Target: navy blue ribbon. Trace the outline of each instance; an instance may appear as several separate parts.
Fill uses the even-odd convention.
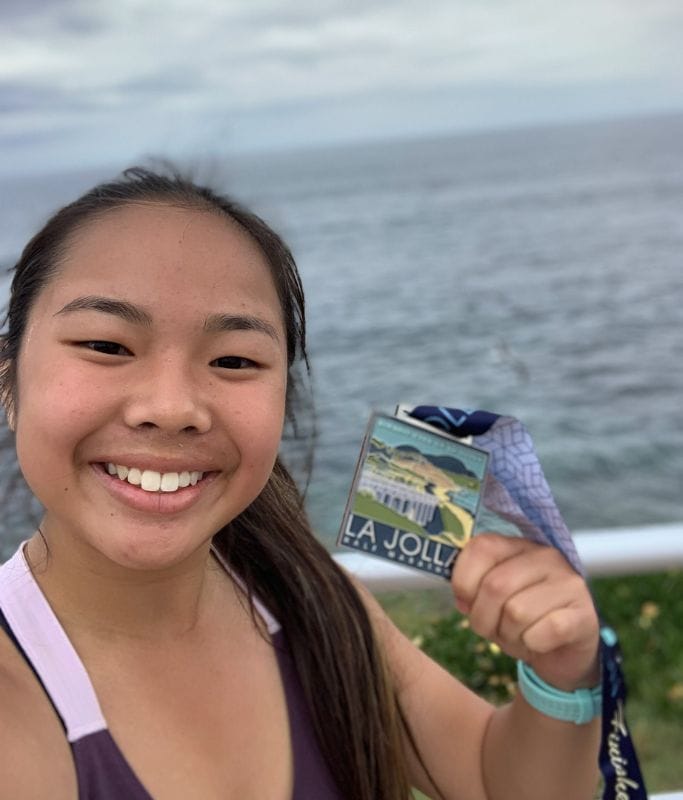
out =
[[[441,429],[452,435],[459,437],[476,436],[486,433],[501,415],[481,410],[465,410],[442,407],[421,405],[412,409],[410,415],[433,426]]]
[[[616,634],[610,627],[603,627],[601,633],[602,689],[602,735],[599,759],[600,768],[604,781],[603,800],[647,800],[647,792],[632,739],[626,722],[625,713],[627,690],[621,666],[622,658]]]
[[[647,793],[635,750],[625,717],[626,686],[621,665],[622,658],[616,634],[611,628],[602,626],[600,650],[602,667],[602,733],[599,762],[604,783],[602,800],[647,800]],[[411,416],[457,437],[484,437],[476,445],[490,451],[491,446],[505,446],[504,440],[497,442],[487,435],[498,421],[512,420],[487,411],[469,410],[432,406],[417,406],[410,411]],[[560,550],[575,570],[582,571],[575,548],[565,524],[557,512],[556,518],[546,516],[543,521],[535,512],[530,519],[544,534],[543,539]],[[522,486],[509,485],[507,489],[527,515],[533,502]],[[529,437],[528,450],[523,454],[526,460],[531,454],[537,460]],[[494,470],[496,479],[505,483],[506,474],[501,470]],[[554,533],[548,529],[548,518],[560,529]],[[524,476],[524,469],[514,475],[518,483],[520,475]],[[539,464],[538,473],[543,477]]]

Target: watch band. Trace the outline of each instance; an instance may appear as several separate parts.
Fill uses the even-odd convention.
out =
[[[573,722],[578,725],[585,724],[601,714],[602,708],[602,689],[601,685],[591,688],[581,688],[571,692],[562,691],[543,681],[529,665],[519,660],[517,664],[518,686],[523,696],[530,705],[545,715],[562,721]]]

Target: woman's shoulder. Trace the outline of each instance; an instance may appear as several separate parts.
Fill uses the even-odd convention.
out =
[[[76,779],[69,744],[59,721],[41,686],[4,630],[0,629],[0,773],[3,777],[3,792],[9,797],[50,797],[56,800],[73,800],[77,795]]]

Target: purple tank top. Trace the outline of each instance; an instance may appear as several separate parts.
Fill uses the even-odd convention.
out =
[[[43,687],[61,722],[71,747],[77,776],[79,800],[152,800],[151,796],[126,761],[109,731],[91,682],[84,666],[35,580],[25,559],[22,544],[12,558],[0,567],[0,624],[20,651]],[[284,631],[272,616],[258,601],[254,604],[266,624],[274,646],[287,703],[293,753],[294,781],[292,800],[342,800],[324,761],[314,734],[310,715],[294,665],[287,648]]]

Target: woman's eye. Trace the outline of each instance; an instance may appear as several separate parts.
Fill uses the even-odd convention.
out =
[[[238,356],[223,356],[211,362],[211,366],[213,366],[225,369],[236,370],[246,369],[247,368],[256,366],[256,363],[250,359]]]
[[[99,340],[92,340],[80,343],[84,346],[98,353],[109,355],[131,355],[131,352],[123,346],[115,342]]]

